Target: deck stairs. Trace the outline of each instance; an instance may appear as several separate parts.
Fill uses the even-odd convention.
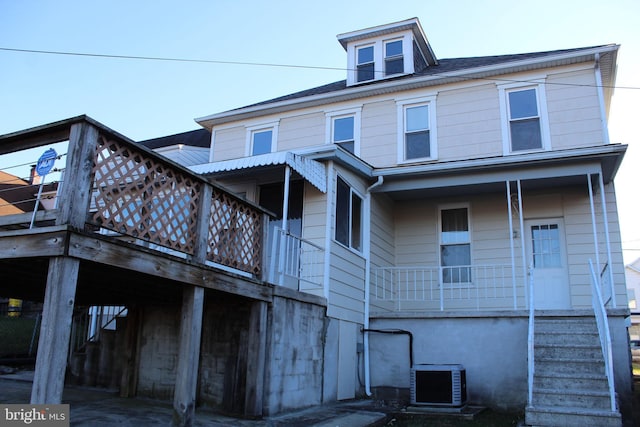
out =
[[[535,317],[534,353],[535,367],[532,404],[526,408],[525,423],[531,426],[583,426],[618,427],[622,424],[620,411],[612,411],[604,360],[602,352],[595,317]]]

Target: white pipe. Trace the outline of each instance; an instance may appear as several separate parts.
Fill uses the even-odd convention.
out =
[[[364,238],[363,247],[363,251],[365,255],[365,259],[364,310],[364,328],[365,330],[363,338],[364,359],[365,392],[368,397],[372,396],[370,381],[370,368],[369,339],[369,325],[370,303],[370,285],[371,263],[371,197],[370,191],[374,188],[383,184],[383,177],[379,176],[376,182],[367,188],[364,203],[365,207],[364,211],[367,217],[364,221],[364,228],[363,232]]]

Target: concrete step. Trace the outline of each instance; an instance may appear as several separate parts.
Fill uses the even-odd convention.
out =
[[[597,333],[585,332],[576,332],[568,333],[560,331],[551,331],[543,332],[537,331],[534,336],[534,341],[535,345],[553,344],[562,345],[600,345],[599,336]]]
[[[589,390],[608,391],[608,382],[604,373],[600,374],[593,374],[589,373],[585,374],[573,373],[555,373],[544,375],[538,372],[536,372],[534,376],[534,388],[572,388],[584,390],[589,389]]]
[[[589,409],[607,410],[611,408],[611,403],[608,391],[582,390],[573,388],[567,389],[558,388],[551,389],[539,388],[534,390],[533,397],[533,406],[556,407],[567,407]]]
[[[525,415],[525,421],[526,425],[544,427],[548,426],[579,427],[593,426],[604,427],[622,427],[622,421],[620,413],[604,410],[583,409],[555,407],[532,406],[526,408]]]
[[[600,345],[582,344],[573,345],[557,344],[552,344],[546,343],[544,344],[537,344],[534,346],[535,352],[535,357],[559,358],[563,359],[576,357],[583,359],[598,359],[602,358],[602,351]]]
[[[560,331],[569,334],[581,332],[598,333],[597,326],[594,318],[573,318],[570,317],[566,318],[537,318],[535,324],[535,332]]]
[[[553,358],[541,357],[535,359],[535,373],[542,375],[551,376],[559,373],[562,374],[600,374],[604,373],[604,362],[601,357],[600,360],[596,359],[561,358]]]

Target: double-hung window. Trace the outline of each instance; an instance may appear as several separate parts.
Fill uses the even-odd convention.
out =
[[[357,48],[357,82],[369,81],[374,79],[375,75],[374,46],[372,45]]]
[[[273,152],[277,150],[277,135],[278,123],[271,123],[269,124],[264,124],[257,126],[252,126],[247,128],[247,156],[254,156]]]
[[[398,102],[398,122],[400,123],[398,135],[398,163],[404,162],[437,159],[435,118],[435,98],[425,99],[418,102],[414,101],[402,101]]]
[[[362,251],[362,211],[363,199],[341,178],[337,176],[336,199],[335,232],[335,240],[348,247],[358,251]]]
[[[469,210],[466,206],[462,207],[440,208],[440,254],[441,280],[444,285],[470,283],[471,281],[471,240],[469,222]]]
[[[403,40],[402,39],[398,40],[388,41],[384,43],[385,54],[385,76],[404,73],[403,44]]]
[[[539,84],[528,86],[510,84],[498,87],[501,93],[501,107],[503,111],[503,128],[504,150],[505,154],[526,152],[549,149],[548,127],[546,117],[544,85]]]
[[[326,142],[330,144],[334,144],[338,145],[347,151],[357,156],[360,156],[360,142],[361,106],[353,108],[326,112],[326,136],[327,134]]]

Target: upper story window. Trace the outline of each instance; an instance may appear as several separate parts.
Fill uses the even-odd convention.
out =
[[[251,155],[258,155],[268,153],[270,153],[272,150],[273,130],[269,129],[270,130],[256,131],[252,132],[252,150]]]
[[[503,130],[504,150],[505,154],[544,150],[550,149],[546,113],[546,105],[543,85],[539,84],[533,86],[511,85],[499,86],[501,106],[503,113]]]
[[[271,123],[255,126],[247,127],[247,150],[246,155],[251,156],[259,155],[273,152],[277,150],[277,135],[278,123]]]
[[[394,40],[385,42],[385,75],[387,76],[395,74],[399,74],[404,72],[403,45],[402,40]]]
[[[358,251],[362,251],[362,211],[363,199],[341,178],[337,176],[336,197],[335,234],[335,240],[348,247]]]
[[[374,49],[373,45],[369,46],[361,47],[357,49],[357,81],[360,82],[364,81],[373,80],[375,75]]]
[[[336,111],[326,113],[327,119],[327,142],[338,145],[358,157],[360,153],[360,117],[361,107],[353,109]]]
[[[398,123],[400,124],[398,134],[398,163],[404,162],[437,159],[435,116],[435,98],[430,97],[419,100],[398,101]]]

